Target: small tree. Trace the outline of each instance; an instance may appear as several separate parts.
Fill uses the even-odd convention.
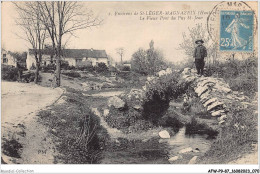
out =
[[[132,70],[139,73],[144,74],[151,74],[151,75],[159,71],[165,67],[166,65],[163,55],[160,51],[155,49],[154,46],[154,41],[152,40],[149,45],[150,45],[150,48],[147,50],[141,49],[141,48],[132,55],[131,64]]]
[[[107,73],[108,72],[108,68],[105,63],[101,62],[102,63],[98,63],[98,65],[96,67],[96,71],[99,73]]]
[[[122,48],[117,48],[116,50],[117,54],[119,54],[121,62],[122,65],[123,61],[123,56],[125,52],[124,48],[120,47]]]

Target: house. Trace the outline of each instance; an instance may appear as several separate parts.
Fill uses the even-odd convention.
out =
[[[105,63],[108,67],[108,58],[105,50],[84,49],[83,49],[63,49],[62,52],[62,60],[69,62],[69,66],[74,66],[76,67],[88,65],[97,66],[99,62],[100,63]],[[52,53],[52,49],[48,48],[46,48],[42,50],[42,64],[45,65],[52,63],[52,57],[51,59]],[[34,53],[34,49],[29,49],[27,60],[27,68],[29,69],[36,64]],[[54,64],[55,63],[55,59],[53,59]]]
[[[17,65],[15,58],[13,57],[10,51],[6,51],[5,49],[2,49],[1,54],[2,54],[1,57],[1,64],[9,65],[12,66],[16,67]]]

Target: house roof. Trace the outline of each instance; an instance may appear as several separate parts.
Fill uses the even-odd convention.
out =
[[[90,58],[88,57],[95,58],[107,58],[107,55],[105,50],[101,50],[87,49],[63,49],[62,52],[62,56],[68,58],[85,58],[83,57]],[[49,48],[47,48],[43,50],[42,51],[43,54],[51,55],[52,51],[53,50]],[[29,49],[29,54],[33,54],[34,52],[34,50],[33,49]]]

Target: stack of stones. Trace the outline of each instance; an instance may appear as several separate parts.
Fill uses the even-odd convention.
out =
[[[248,99],[241,93],[234,91],[231,90],[228,84],[226,84],[222,78],[204,77],[199,77],[197,76],[195,71],[194,71],[189,68],[185,68],[183,72],[182,73],[182,78],[188,82],[192,82],[195,91],[204,107],[210,112],[213,117],[217,117],[220,125],[225,123],[227,119],[228,108],[231,103],[235,100],[244,103],[248,103],[244,101]]]

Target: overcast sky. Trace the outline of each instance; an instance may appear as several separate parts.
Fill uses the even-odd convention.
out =
[[[206,23],[207,14],[204,18],[195,22],[187,20],[176,20],[162,21],[158,20],[154,21],[140,20],[140,15],[134,16],[114,16],[115,12],[132,12],[159,11],[183,11],[181,10],[187,11],[194,10],[198,11],[202,10],[209,11],[216,5],[216,2],[82,2],[84,5],[93,10],[94,13],[104,19],[104,23],[100,26],[89,29],[80,30],[76,33],[77,37],[71,37],[70,41],[66,48],[80,48],[87,49],[91,48],[96,49],[103,49],[116,60],[119,60],[119,55],[117,55],[115,49],[119,47],[125,47],[126,52],[123,58],[125,60],[129,60],[132,54],[141,47],[147,49],[149,46],[149,42],[153,39],[155,44],[154,46],[162,51],[166,59],[173,62],[182,61],[184,57],[183,52],[177,49],[182,41],[182,33],[186,31],[188,27],[192,27],[197,23]],[[14,51],[26,51],[28,47],[24,40],[19,39],[14,33],[22,33],[15,24],[15,18],[17,15],[14,6],[11,2],[2,2],[2,43],[7,50]],[[109,15],[110,12],[113,15]]]

